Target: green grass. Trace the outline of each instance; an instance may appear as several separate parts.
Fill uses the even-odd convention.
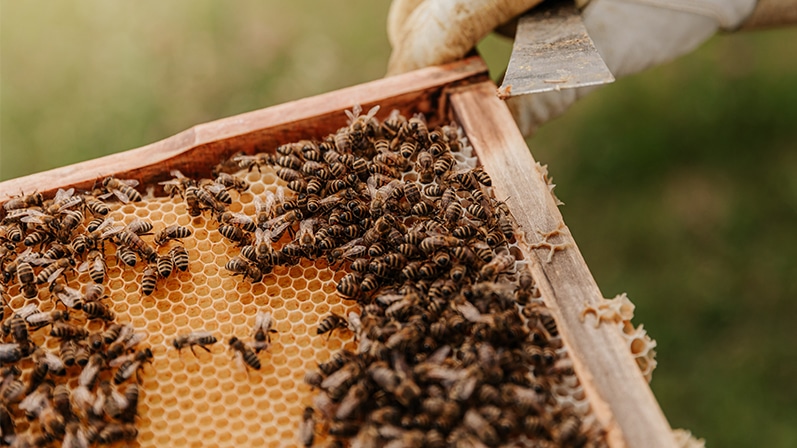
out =
[[[651,387],[673,427],[687,427],[714,446],[797,447],[797,331],[792,323],[797,315],[797,74],[794,30],[720,36],[685,58],[608,86],[582,100],[562,117],[543,127],[529,143],[536,158],[549,166],[564,205],[561,209],[605,296],[627,291],[637,306],[637,318],[658,342],[658,365]],[[384,27],[387,3],[364,0],[343,2],[273,1],[147,0],[131,3],[101,1],[59,2],[0,0],[0,179],[7,179],[135,147],[169,136],[195,124],[382,77],[389,53]],[[497,74],[509,45],[492,37],[480,47]]]

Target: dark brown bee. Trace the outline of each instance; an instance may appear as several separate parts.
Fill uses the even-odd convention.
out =
[[[172,239],[176,239],[185,238],[192,234],[191,230],[185,227],[174,224],[167,227],[160,231],[155,237],[154,243],[158,246],[162,246]]]
[[[90,333],[84,328],[62,322],[54,324],[49,335],[64,340],[68,339],[72,340],[79,339],[86,339]]]
[[[418,142],[426,143],[429,138],[429,133],[428,129],[426,125],[425,119],[422,114],[417,114],[408,120],[406,125],[404,129]]]
[[[154,248],[140,238],[141,237],[135,233],[128,230],[123,230],[118,233],[117,237],[121,243],[129,247],[139,253],[142,257],[144,259],[150,262],[154,262],[157,258],[157,254]]]
[[[196,356],[196,353],[193,348],[198,346],[208,352],[210,351],[207,346],[217,343],[217,338],[207,331],[198,331],[196,332],[192,332],[187,334],[179,335],[172,341],[172,345],[179,351],[188,346],[191,350]]]
[[[454,158],[448,152],[447,156],[443,156],[438,159],[434,162],[433,169],[435,175],[442,178],[450,170],[454,163]]]
[[[301,169],[303,165],[302,160],[298,157],[292,154],[277,157],[275,161],[277,165],[281,167],[286,168],[293,170],[297,170]]]
[[[107,321],[113,321],[115,318],[115,314],[108,307],[97,301],[94,301],[83,304],[83,310],[89,319],[101,319]]]
[[[415,169],[418,173],[420,182],[427,184],[433,181],[435,175],[434,166],[435,162],[430,152],[423,150],[418,153],[416,160]]]
[[[196,188],[195,192],[196,198],[202,208],[210,209],[214,214],[218,216],[225,212],[226,210],[225,204],[229,196],[219,196],[222,192],[227,193],[222,186],[221,188],[211,185],[209,186],[205,186],[201,188]]]
[[[52,233],[46,230],[40,229],[32,232],[27,235],[23,240],[23,245],[30,247],[45,243],[49,241],[53,238]]]
[[[324,318],[319,324],[316,331],[316,335],[320,335],[328,333],[330,337],[333,331],[338,328],[347,328],[347,322],[345,318],[335,313],[331,313],[331,314]]]
[[[471,172],[476,179],[483,185],[487,186],[491,186],[492,182],[489,174],[484,171],[482,167],[479,167],[472,170]]]
[[[118,385],[124,382],[135,374],[138,375],[138,370],[142,367],[144,362],[148,362],[152,360],[153,356],[151,349],[147,348],[137,352],[132,357],[132,359],[127,359],[119,364],[118,363],[118,368],[114,376],[114,383]],[[115,365],[113,360],[111,365]]]
[[[409,141],[401,142],[399,149],[399,153],[403,158],[408,160],[414,155],[416,151],[418,146],[416,142]]]
[[[38,329],[59,321],[64,321],[69,320],[69,311],[53,310],[46,312],[36,312],[25,317],[25,320],[32,330]]]
[[[137,261],[137,257],[136,252],[126,246],[122,245],[118,247],[117,246],[117,250],[116,254],[117,258],[127,265],[132,267],[136,265]]]
[[[429,204],[425,202],[421,202],[414,204],[411,208],[411,214],[417,216],[428,216],[432,215],[435,211],[434,207]]]
[[[240,245],[247,245],[251,244],[252,240],[252,236],[251,234],[236,226],[232,225],[221,225],[218,229],[221,234],[227,239]]]
[[[459,221],[463,213],[463,209],[461,205],[458,200],[456,200],[451,202],[445,210],[444,215],[444,219],[447,225],[452,226],[456,225]]]
[[[481,277],[491,279],[498,275],[507,271],[515,265],[515,257],[507,253],[503,253],[498,255],[492,260],[483,266],[480,271]]]
[[[185,190],[185,197],[186,203],[188,210],[190,216],[195,217],[200,215],[203,208],[200,203],[199,196],[200,189],[194,185],[189,185]]]
[[[225,224],[236,226],[248,232],[255,232],[257,225],[254,220],[250,217],[241,213],[232,212],[226,211],[219,216],[219,222]],[[270,218],[264,217],[263,222],[267,221]],[[186,236],[190,235],[190,228],[189,232]]]
[[[380,128],[383,134],[386,138],[391,139],[395,137],[400,131],[407,121],[405,117],[401,115],[397,109],[394,109],[386,119],[381,123]]]
[[[172,272],[174,268],[174,262],[171,256],[167,254],[158,256],[156,265],[158,273],[160,277],[165,278],[169,277]]]
[[[34,193],[13,198],[9,200],[3,204],[3,208],[8,211],[32,207],[37,206],[41,206],[43,202],[43,198],[42,194],[38,192],[34,192]]]
[[[304,175],[300,172],[294,169],[288,168],[282,168],[278,169],[276,173],[279,178],[287,182],[289,182],[303,179]]]
[[[60,229],[59,236],[61,239],[68,240],[71,233],[77,226],[83,222],[83,215],[80,211],[76,210],[67,210],[62,213],[60,224]]]
[[[495,248],[503,245],[507,242],[503,234],[499,232],[495,231],[488,233],[485,237],[485,241],[490,247]]]
[[[78,342],[80,341],[75,341],[75,363],[80,366],[86,366],[88,363],[92,354],[89,349],[85,344]]]
[[[259,282],[262,278],[263,275],[261,271],[257,266],[238,257],[235,257],[226,263],[225,268],[234,274],[240,274],[247,278],[251,279],[254,282]]]
[[[451,267],[449,274],[450,278],[456,283],[460,282],[464,279],[467,274],[467,266],[460,264],[458,264]]]
[[[353,358],[354,354],[344,349],[337,352],[327,361],[323,363],[318,364],[319,369],[323,374],[327,376],[331,375],[341,369],[347,362]]]
[[[371,274],[366,274],[364,277],[362,282],[360,286],[361,291],[366,292],[370,292],[375,290],[379,288],[380,284],[379,279],[375,275]]]
[[[102,333],[96,332],[92,332],[94,333],[90,333],[88,340],[88,345],[94,352],[98,352],[103,348],[104,344]]]
[[[229,339],[229,346],[237,355],[241,357],[246,364],[256,370],[260,370],[261,366],[261,363],[256,354],[248,345],[234,336]]]
[[[151,295],[154,291],[156,286],[158,273],[156,267],[152,265],[148,265],[143,272],[141,283],[141,290],[143,294],[147,295]]]
[[[370,257],[379,257],[383,255],[387,250],[387,246],[380,242],[375,242],[368,247],[368,253]]]
[[[102,284],[105,279],[107,267],[106,267],[104,255],[99,250],[92,249],[87,256],[87,261],[82,264],[77,270],[81,272],[88,270],[90,276],[95,283]]]
[[[486,213],[483,207],[476,203],[472,203],[467,208],[467,212],[472,216],[476,218],[481,220],[485,220],[488,218]]]
[[[5,228],[6,232],[6,236],[10,241],[15,243],[23,241],[23,231],[19,223],[9,223]]]
[[[38,292],[35,282],[34,272],[31,264],[23,260],[17,261],[16,268],[17,278],[22,288],[25,298],[32,298],[36,296]]]
[[[66,269],[75,265],[75,262],[73,258],[61,258],[50,264],[40,271],[35,280],[37,284],[42,284],[47,282],[51,282],[62,272]]]
[[[100,284],[93,283],[86,285],[85,290],[82,301],[86,303],[98,301],[99,299],[103,297],[104,291],[104,287]]]
[[[115,423],[109,423],[100,431],[96,441],[102,444],[109,444],[124,440],[132,440],[136,439],[138,432],[134,424],[127,423],[123,424]]]
[[[181,271],[187,271],[189,266],[189,257],[188,253],[184,247],[179,245],[172,248],[169,252],[169,256],[170,256],[175,267]]]
[[[504,235],[508,241],[512,241],[514,236],[514,226],[515,228],[514,220],[508,208],[504,202],[502,202],[497,205],[496,209],[498,213],[498,217],[497,224],[500,230]]]
[[[253,329],[253,337],[254,341],[252,345],[256,353],[267,349],[271,342],[271,333],[276,333],[276,330],[272,328],[273,320],[270,311],[259,311],[256,316],[255,323]]]
[[[71,340],[67,339],[61,342],[59,352],[61,359],[66,366],[73,366],[76,361],[76,349],[75,342]]]
[[[103,202],[91,195],[83,195],[83,201],[86,208],[89,212],[96,216],[104,216],[108,214],[110,210],[108,206]]]
[[[102,185],[105,190],[109,193],[111,193],[117,197],[122,203],[133,202],[137,202],[142,200],[141,194],[132,187],[138,186],[138,181],[129,179],[125,180],[117,179],[113,177],[108,177],[103,180]]]
[[[269,153],[259,153],[255,155],[247,155],[242,153],[231,158],[231,162],[235,163],[239,169],[246,169],[249,171],[256,167],[259,173],[262,166],[266,166],[273,165],[275,161],[273,155]]]

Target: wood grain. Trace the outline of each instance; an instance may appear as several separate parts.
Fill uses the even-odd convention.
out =
[[[248,153],[272,151],[281,144],[311,138],[319,139],[345,125],[346,117],[343,111],[359,103],[365,111],[374,105],[382,105],[378,118],[385,118],[392,109],[399,109],[406,117],[419,112],[432,115],[445,109],[443,88],[487,78],[487,68],[481,58],[476,56],[453,63],[424,69],[355,86],[195,126],[176,135],[140,148],[10,180],[0,183],[0,203],[14,196],[38,191],[48,196],[58,188],[90,189],[98,181],[111,174],[119,178],[136,179],[143,185],[153,185],[170,177],[169,170],[178,169],[189,177],[208,177],[212,166],[240,150]]]
[[[490,81],[452,91],[449,99],[454,113],[463,127],[487,172],[491,175],[496,198],[504,198],[525,235],[526,243],[521,245],[527,258],[531,260],[532,271],[547,305],[554,314],[577,373],[597,417],[607,430],[609,443],[613,447],[676,447],[670,427],[646,381],[643,377],[616,326],[605,325],[595,328],[580,321],[580,315],[586,304],[596,305],[602,296],[585,262],[568,231],[540,168],[533,158],[506,105],[495,96],[496,86]]]

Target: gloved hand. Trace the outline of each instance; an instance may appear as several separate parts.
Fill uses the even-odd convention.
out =
[[[757,0],[581,0],[583,19],[589,34],[606,63],[616,78],[635,73],[652,66],[666,62],[691,51],[719,30],[729,30],[738,27],[752,12]],[[462,57],[492,30],[540,3],[543,0],[394,0],[389,11],[387,29],[390,42],[393,48],[387,74],[392,75],[419,68],[453,61]],[[588,87],[514,97],[506,100],[523,134],[528,136],[541,124],[563,113],[568,106],[596,87]]]

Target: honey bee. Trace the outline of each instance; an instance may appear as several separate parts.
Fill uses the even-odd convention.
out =
[[[9,200],[5,203],[3,205],[4,210],[8,211],[32,207],[37,206],[41,206],[43,202],[43,198],[42,194],[38,192],[33,193],[28,195],[22,195],[18,197],[13,198]]]
[[[227,173],[219,173],[216,178],[215,182],[224,186],[230,188],[234,189],[240,192],[246,191],[249,187],[248,182],[241,178]]]
[[[242,359],[245,364],[256,370],[260,370],[261,366],[261,363],[256,354],[248,345],[234,336],[229,339],[229,345],[239,359]]]
[[[389,115],[382,123],[380,127],[382,133],[386,138],[391,139],[397,136],[400,131],[407,121],[405,117],[401,115],[399,109],[393,109]]]
[[[251,279],[254,282],[258,282],[262,280],[263,274],[261,270],[256,265],[245,260],[239,257],[233,257],[225,266],[226,269],[234,274],[240,274],[247,278]]]
[[[52,336],[63,340],[68,339],[74,340],[75,339],[84,339],[88,337],[88,331],[82,327],[75,326],[64,322],[57,322],[52,327],[50,334]]]
[[[316,331],[316,335],[320,335],[328,333],[330,337],[333,331],[338,328],[347,328],[348,324],[345,318],[335,313],[331,313],[331,314],[324,318],[319,324]]]
[[[433,157],[429,151],[425,150],[422,150],[418,152],[416,160],[415,169],[419,175],[419,179],[421,183],[428,184],[433,181],[435,176],[434,165],[435,162]]]
[[[38,311],[25,317],[25,320],[31,329],[35,330],[52,324],[56,322],[69,320],[69,312],[67,311],[54,310],[46,312],[39,312]]]
[[[186,203],[188,210],[190,216],[194,217],[198,216],[202,213],[203,209],[199,197],[201,189],[195,185],[191,185],[186,188],[184,192]]]
[[[252,218],[244,214],[235,212],[225,211],[219,218],[219,222],[224,224],[236,226],[248,232],[255,232],[257,225]],[[185,236],[190,235],[190,229],[189,234]]]
[[[239,168],[248,170],[249,171],[256,167],[259,173],[263,166],[273,165],[275,161],[273,155],[268,153],[257,153],[259,154],[251,155],[241,154],[234,156],[231,160],[237,163]]]
[[[133,267],[137,264],[137,256],[135,251],[126,246],[117,246],[117,250],[116,254],[117,258],[127,265]]]
[[[443,247],[452,247],[460,245],[460,240],[455,237],[447,235],[432,235],[434,236],[429,236],[423,239],[419,245],[419,248],[424,252],[428,254],[432,253]]]
[[[144,259],[150,262],[155,262],[157,257],[157,253],[154,248],[144,241],[142,240],[140,236],[133,232],[126,229],[119,232],[117,236],[120,243],[129,247],[139,253],[142,257]]]
[[[271,342],[271,333],[275,333],[278,331],[272,328],[273,320],[270,311],[259,311],[256,316],[253,331],[253,337],[254,341],[252,345],[256,353],[267,349]]]
[[[162,246],[166,244],[169,240],[174,239],[186,238],[192,234],[191,230],[185,227],[178,225],[174,224],[167,227],[162,230],[156,234],[154,241],[157,246]]]
[[[151,295],[154,291],[156,286],[158,273],[156,267],[150,265],[144,269],[141,284],[141,290],[143,294],[147,295]]]
[[[169,277],[172,272],[174,268],[174,262],[171,256],[169,254],[158,256],[156,264],[157,270],[160,277],[165,278]]]
[[[363,382],[358,382],[349,388],[342,400],[340,402],[335,414],[335,418],[339,420],[344,420],[348,419],[360,409],[362,405],[368,397],[368,390]]]
[[[174,247],[169,251],[169,255],[172,259],[174,266],[181,271],[187,271],[189,267],[189,256],[184,246],[179,245]]]
[[[34,246],[48,242],[53,238],[53,235],[49,230],[40,229],[32,232],[27,235],[23,240],[23,244],[28,247]]]
[[[221,225],[218,229],[221,234],[230,241],[238,243],[240,245],[247,245],[251,244],[252,239],[251,234],[236,226],[232,225]]]
[[[14,363],[18,361],[22,358],[23,352],[20,344],[16,343],[0,343],[0,362],[4,364],[9,364]]]
[[[98,284],[102,284],[105,280],[107,267],[106,267],[104,255],[98,250],[92,249],[87,256],[87,260],[78,267],[78,272],[84,272],[88,270],[90,276],[93,281]],[[52,275],[48,280],[52,282],[53,278]]]
[[[108,214],[110,210],[108,206],[103,202],[98,199],[92,195],[87,194],[82,196],[84,204],[87,210],[95,216],[104,216]]]
[[[418,113],[408,120],[407,125],[402,129],[417,141],[425,144],[429,138],[429,132],[427,127],[425,118],[422,114]]]
[[[220,188],[212,186],[205,186],[201,188],[193,187],[190,188],[197,201],[197,205],[200,210],[205,209],[210,209],[216,216],[220,215],[226,211],[225,202],[219,200],[219,195],[221,191],[224,191],[223,187]],[[186,190],[186,198],[188,202],[188,190]],[[222,199],[227,199],[222,196]]]
[[[109,444],[125,440],[132,440],[136,439],[138,432],[134,424],[126,423],[122,424],[116,423],[109,423],[100,431],[97,440],[100,444]]]
[[[129,179],[117,179],[111,176],[106,178],[102,181],[102,187],[110,194],[112,194],[117,197],[123,203],[142,201],[142,197],[140,193],[134,189],[139,183],[137,180]]]
[[[121,358],[116,358],[109,363],[111,367],[119,366],[113,378],[114,384],[118,385],[129,379],[135,373],[138,379],[138,372],[145,362],[148,362],[152,360],[153,356],[151,349],[147,348],[133,354],[130,358],[125,359]]]
[[[107,321],[113,321],[115,318],[115,314],[108,307],[97,301],[92,301],[83,304],[83,310],[86,314],[89,319],[101,319]]]
[[[189,347],[194,355],[196,355],[194,348],[197,346],[210,353],[210,350],[207,346],[217,343],[217,338],[207,331],[197,331],[186,334],[179,335],[172,341],[172,345],[180,352],[185,346]]]
[[[498,275],[506,272],[515,265],[515,257],[508,253],[503,253],[497,255],[480,269],[480,276],[486,279],[490,279],[494,278]]]
[[[213,182],[202,185],[202,191],[208,192],[219,203],[228,205],[232,204],[232,198],[224,185]],[[207,204],[218,214],[222,213],[224,210],[223,206],[213,206],[213,204]]]
[[[111,227],[115,222],[112,217],[107,217],[93,230],[88,233],[79,235],[72,241],[71,245],[74,252],[81,254],[88,250],[99,247],[105,240],[115,235],[124,230],[124,227],[119,226]]]
[[[397,179],[391,179],[386,183],[380,186],[379,183],[379,176],[375,174],[368,177],[366,184],[369,194],[371,198],[370,211],[372,217],[377,218],[381,216],[393,192],[404,186],[403,182]]]

